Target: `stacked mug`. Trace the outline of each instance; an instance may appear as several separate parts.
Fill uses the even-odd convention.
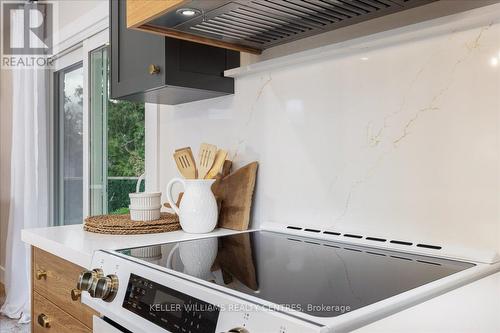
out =
[[[130,211],[130,217],[132,221],[152,221],[160,219],[161,201],[161,192],[140,192],[140,186],[145,177],[143,173],[139,178],[136,187],[136,193],[129,193],[130,201],[129,209]]]

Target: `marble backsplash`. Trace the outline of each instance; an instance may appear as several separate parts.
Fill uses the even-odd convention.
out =
[[[159,175],[157,187],[163,191],[168,181],[178,175],[171,155],[175,148],[187,146],[198,147],[200,142],[209,142],[228,148],[237,168],[254,159],[260,162],[253,218],[254,228],[263,221],[341,230],[379,236],[479,248],[500,250],[500,5],[495,5],[351,41],[344,52],[321,51],[326,55],[315,60],[236,77],[236,93],[232,96],[174,106],[160,106],[158,117],[158,156],[146,156],[156,161]]]

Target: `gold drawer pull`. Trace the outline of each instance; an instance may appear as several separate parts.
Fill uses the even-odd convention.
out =
[[[71,297],[73,301],[77,301],[81,296],[81,290],[77,289],[72,289],[71,292]]]
[[[37,280],[41,280],[42,278],[45,279],[47,278],[47,272],[44,270],[37,270],[36,273],[36,278]]]
[[[38,315],[37,321],[40,326],[46,328],[50,328],[50,318],[46,315],[42,313]]]
[[[148,67],[148,71],[150,75],[152,75],[159,74],[160,72],[160,68],[159,66],[154,64],[150,64]]]

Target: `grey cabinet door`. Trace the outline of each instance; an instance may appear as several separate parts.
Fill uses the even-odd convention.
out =
[[[144,92],[164,85],[165,79],[165,37],[129,29],[126,28],[126,0],[110,0],[110,23],[111,27],[110,31],[111,51],[111,98],[116,98]],[[148,65],[155,65],[160,68],[160,72],[156,74],[150,74],[148,70]]]

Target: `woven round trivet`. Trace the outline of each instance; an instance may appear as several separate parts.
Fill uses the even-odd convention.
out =
[[[155,221],[131,221],[129,214],[119,215],[105,215],[89,217],[85,219],[84,230],[87,231],[96,233],[122,235],[157,233],[173,231],[181,229],[177,215],[166,213],[161,213],[160,219]]]

